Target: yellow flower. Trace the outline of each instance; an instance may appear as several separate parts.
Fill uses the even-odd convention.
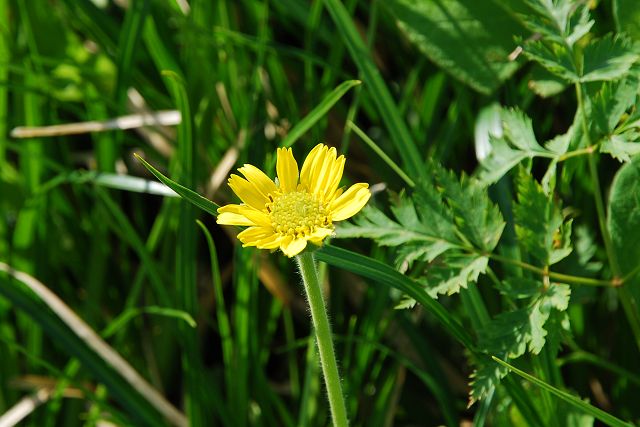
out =
[[[344,192],[338,188],[344,169],[345,159],[343,155],[337,157],[336,149],[319,143],[309,154],[305,160],[300,173],[291,149],[277,148],[277,179],[275,183],[259,169],[254,166],[246,164],[238,170],[245,178],[232,174],[228,181],[230,187],[244,203],[226,205],[218,209],[217,224],[249,226],[237,235],[244,247],[254,246],[260,249],[275,249],[280,248],[285,255],[292,257],[304,250],[308,241],[317,245],[334,232],[334,222],[344,220],[354,215],[364,207],[371,195],[367,183],[356,183]]]

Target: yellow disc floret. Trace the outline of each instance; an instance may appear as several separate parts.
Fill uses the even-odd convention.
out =
[[[310,235],[316,231],[319,227],[326,228],[333,227],[324,204],[311,194],[305,191],[296,191],[277,195],[273,198],[273,202],[267,204],[266,206],[272,226],[275,232],[283,236],[290,235],[296,238],[302,238]]]

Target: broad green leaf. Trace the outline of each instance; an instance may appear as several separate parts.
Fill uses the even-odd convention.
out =
[[[611,186],[608,208],[607,225],[612,240],[618,263],[623,275],[636,271],[640,257],[640,246],[638,242],[640,238],[640,156],[636,156],[628,163],[621,167],[615,176]]]
[[[583,69],[580,81],[585,82],[604,80],[614,80],[624,77],[629,71],[633,64],[637,62],[640,57],[637,52],[637,50],[627,38],[619,35],[615,36],[610,34],[602,38],[595,40],[585,47]]]
[[[635,39],[636,41],[640,41],[640,27],[638,24],[640,21],[640,3],[635,0],[613,0],[613,15],[618,32],[624,32]]]
[[[139,156],[136,154],[136,158],[159,180],[174,191],[183,198],[193,204],[197,207],[215,216],[217,216],[218,205],[193,191],[188,188],[183,186],[168,178]]]
[[[511,365],[497,357],[492,356],[492,359],[509,370],[558,397],[564,401],[592,416],[606,424],[613,427],[632,427],[632,423],[624,421],[604,411],[589,404],[578,397],[567,392],[559,389]]]
[[[427,0],[414,1],[406,0],[392,0],[383,3],[397,20],[398,25],[418,48],[433,61],[452,75],[479,92],[487,94],[492,92],[496,89],[517,70],[518,64],[507,57],[516,47],[513,41],[514,34],[524,36],[524,30],[520,24],[499,5],[498,1],[488,0],[481,2],[474,0],[446,0],[438,2]]]
[[[547,266],[559,261],[570,254],[571,250],[570,241],[570,222],[565,223],[560,206],[553,201],[552,196],[547,196],[540,185],[535,181],[525,169],[521,168],[518,177],[517,191],[518,195],[518,203],[514,206],[515,226],[518,240],[523,248],[543,266]]]
[[[528,83],[528,87],[539,96],[545,98],[551,97],[560,93],[566,89],[567,85],[567,81],[553,74],[543,67],[535,64],[531,73],[531,78]]]

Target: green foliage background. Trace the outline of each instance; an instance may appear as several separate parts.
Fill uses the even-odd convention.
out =
[[[23,398],[39,391],[47,397],[23,422],[26,426],[97,425],[104,419],[122,425],[324,426],[329,418],[305,303],[293,263],[281,255],[240,248],[233,229],[215,225],[215,206],[234,200],[224,180],[235,167],[250,162],[274,176],[276,146],[292,146],[299,160],[320,140],[336,147],[349,158],[343,183],[370,182],[375,193],[369,206],[317,253],[326,288],[351,423],[364,426],[439,425],[557,426],[626,425],[640,422],[640,309],[640,159],[640,4],[635,0],[456,0],[320,1],[0,0],[0,414],[6,414]],[[108,119],[144,111],[179,110],[181,124],[78,134],[33,135],[33,127]],[[78,327],[81,318],[106,341],[104,348]],[[128,363],[150,386],[132,380],[122,363]],[[61,309],[47,288],[64,302]],[[114,363],[113,349],[125,359]]]

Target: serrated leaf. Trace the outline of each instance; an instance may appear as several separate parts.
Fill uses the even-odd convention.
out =
[[[383,3],[397,20],[398,25],[411,41],[430,59],[456,78],[478,91],[487,94],[492,92],[496,89],[518,69],[518,62],[508,60],[509,54],[515,47],[512,41],[514,35],[524,36],[525,29],[495,1],[487,0],[480,2],[476,0],[447,0],[436,2],[425,0],[388,0]]]
[[[637,142],[639,136],[634,132],[621,135],[611,135],[605,138],[600,146],[600,151],[609,154],[613,157],[621,162],[627,162],[631,161],[631,158],[640,152],[640,143]],[[626,136],[630,136],[632,140],[627,140]]]
[[[570,286],[552,283],[546,290],[540,282],[535,282],[529,279],[513,278],[508,281],[508,293],[513,293],[518,286],[527,294],[531,296],[532,301],[527,307],[508,312],[501,313],[484,326],[479,335],[481,348],[491,354],[498,354],[505,358],[514,359],[523,355],[527,351],[537,355],[548,342],[556,352],[560,344],[561,328],[568,328],[564,311],[567,309],[570,295]],[[473,375],[471,400],[481,399],[490,388],[497,385],[507,372],[488,360],[479,359],[476,369]]]
[[[495,362],[488,357],[479,357],[471,362],[475,364],[475,368],[470,377],[471,381],[470,382],[471,389],[469,399],[471,404],[486,397],[490,390],[499,385],[501,379],[507,375],[508,369]]]
[[[478,173],[478,179],[486,186],[496,182],[512,169],[518,165],[523,160],[529,157],[528,153],[511,148],[504,138],[489,137],[491,149],[488,156],[480,162],[481,168]]]
[[[492,320],[483,331],[481,335],[481,341],[483,346],[488,352],[496,354],[506,354],[510,358],[514,359],[523,355],[527,349],[534,354],[538,354],[545,345],[547,332],[545,326],[553,309],[560,311],[567,309],[570,293],[570,289],[567,285],[551,284],[545,293],[537,297],[529,307],[507,312],[501,313]]]
[[[526,57],[537,62],[551,73],[571,83],[579,82],[579,76],[571,58],[571,54],[564,45],[556,42],[551,42],[545,43],[539,40],[527,43],[524,48],[524,53]]]
[[[429,295],[435,299],[440,294],[452,295],[459,292],[461,288],[467,288],[468,283],[477,282],[479,275],[486,271],[488,264],[488,257],[466,254],[457,254],[447,254],[442,257],[435,263],[428,267],[426,275],[418,281],[424,284]]]
[[[337,238],[348,238],[361,237],[373,239],[381,246],[399,247],[396,253],[396,268],[403,272],[410,268],[414,261],[421,259],[429,262],[442,253],[454,247],[459,247],[460,241],[455,236],[455,231],[452,218],[447,226],[446,222],[436,220],[432,222],[419,218],[414,205],[412,199],[405,195],[399,195],[392,210],[395,216],[395,221],[376,208],[368,206],[356,217],[355,224],[342,224],[336,229]]]
[[[522,167],[518,176],[518,202],[514,207],[515,228],[518,239],[523,248],[543,266],[550,265],[565,257],[571,252],[569,244],[570,226],[563,228],[563,217],[560,207],[556,205],[550,197],[545,194],[542,188]]]
[[[476,247],[488,252],[492,251],[498,243],[505,224],[498,208],[490,199],[484,186],[477,180],[463,175],[459,180],[451,173],[436,167],[436,179],[443,190],[445,198],[453,213],[455,221],[459,231]]]
[[[592,98],[591,118],[595,128],[600,134],[607,135],[611,134],[617,126],[626,111],[635,105],[640,82],[635,74],[630,74],[628,77],[620,81],[610,82],[604,82],[595,97]]]
[[[526,152],[546,152],[538,143],[535,136],[531,119],[525,115],[522,111],[515,109],[503,109],[501,116],[505,138],[511,142],[514,147]]]
[[[604,80],[614,80],[624,77],[629,71],[631,67],[640,57],[628,39],[620,35],[613,36],[610,34],[600,39],[595,40],[585,47],[584,52],[584,59],[582,75],[579,81],[586,82]]]
[[[547,143],[550,148],[542,147],[536,140],[531,119],[519,110],[513,109],[503,109],[500,114],[502,122],[503,137],[498,137],[490,135],[489,139],[491,148],[487,157],[481,160],[481,168],[478,174],[478,178],[484,186],[494,183],[511,169],[527,158],[542,157],[555,159],[560,155],[565,153],[570,142],[570,137],[573,127],[565,134],[557,137]],[[552,175],[548,175],[547,180],[551,179]]]

